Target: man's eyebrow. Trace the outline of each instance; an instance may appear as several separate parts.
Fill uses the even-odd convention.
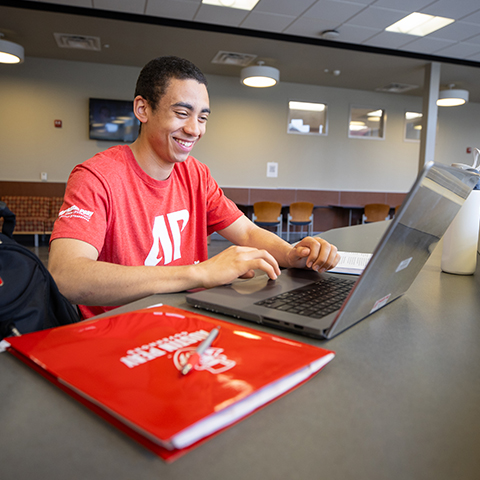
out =
[[[174,104],[173,103],[172,107],[182,107],[187,109],[191,111],[195,110],[194,109],[193,105],[190,104],[185,102],[178,102]],[[212,111],[208,108],[203,108],[201,111],[201,113],[206,113],[210,114],[211,112]]]

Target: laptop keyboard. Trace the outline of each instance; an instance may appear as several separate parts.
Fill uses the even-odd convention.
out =
[[[271,297],[255,303],[262,306],[313,318],[321,318],[339,309],[349,293],[356,280],[346,278],[328,277],[303,287]]]

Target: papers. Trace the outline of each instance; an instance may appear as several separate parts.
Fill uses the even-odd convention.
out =
[[[363,271],[372,256],[372,254],[353,252],[339,252],[341,259],[338,265],[334,268],[329,270],[328,272],[333,273],[339,273],[356,275],[360,275]]]
[[[334,358],[334,352],[177,308],[164,305],[9,338],[10,347],[6,350],[19,358],[78,400],[163,458],[171,461],[211,436],[239,421],[307,380]],[[217,338],[201,357],[201,362],[185,376],[180,371],[185,360],[216,325],[221,327]]]

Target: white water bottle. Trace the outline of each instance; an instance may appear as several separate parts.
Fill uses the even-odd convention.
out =
[[[461,275],[470,275],[474,273],[476,269],[477,259],[477,252],[479,237],[480,215],[480,183],[477,183],[444,235],[441,265],[442,271],[449,273]],[[476,152],[480,153],[477,148]]]

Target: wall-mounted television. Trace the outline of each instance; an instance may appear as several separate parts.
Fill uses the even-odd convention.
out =
[[[89,138],[95,140],[102,140],[114,142],[132,142],[137,138],[139,130],[140,123],[133,113],[133,101],[118,100],[91,98],[89,100]]]

